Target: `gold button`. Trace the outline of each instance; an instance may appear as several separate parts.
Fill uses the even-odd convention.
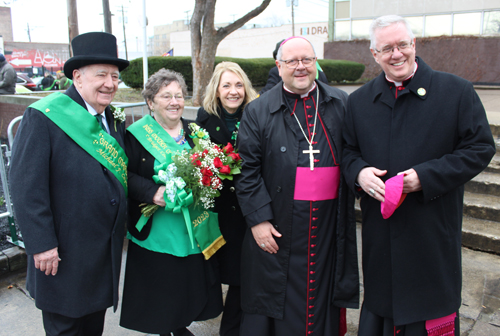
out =
[[[142,158],[142,161],[145,162],[147,160],[144,158]]]
[[[230,191],[233,192],[235,191],[235,189],[232,185],[232,187],[230,187]]]

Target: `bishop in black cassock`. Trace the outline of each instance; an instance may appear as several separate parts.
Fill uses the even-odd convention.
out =
[[[284,81],[248,105],[241,122],[237,143],[243,162],[242,174],[236,178],[237,193],[248,227],[242,249],[242,308],[244,312],[241,335],[343,335],[345,331],[345,308],[358,308],[358,284],[355,223],[352,214],[347,212],[348,205],[352,206],[353,196],[346,187],[339,167],[342,155],[341,130],[347,94],[314,80],[316,74],[314,49],[306,39],[296,37],[284,41],[278,53],[277,64]]]

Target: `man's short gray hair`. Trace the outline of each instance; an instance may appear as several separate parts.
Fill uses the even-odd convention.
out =
[[[385,15],[387,16],[382,16],[375,19],[372,22],[369,29],[370,39],[370,49],[375,50],[377,41],[375,37],[375,32],[379,29],[387,27],[394,24],[403,24],[407,31],[408,35],[412,41],[415,37],[410,27],[408,22],[403,17],[395,15]]]
[[[282,58],[282,49],[284,45],[289,40],[293,38],[289,38],[285,40],[284,40],[279,48],[276,58],[276,60],[280,61]],[[316,55],[316,53],[314,47],[311,42],[307,39],[302,37],[292,37],[295,38],[301,38],[307,41],[311,46],[313,50],[314,54],[315,57]]]

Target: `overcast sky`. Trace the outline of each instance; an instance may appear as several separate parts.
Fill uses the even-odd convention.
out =
[[[32,0],[0,0],[0,5],[5,5],[11,7],[13,26],[14,41],[28,42],[27,27],[29,23],[32,42],[68,43],[66,0],[52,0],[48,1]],[[148,20],[148,36],[153,36],[153,26],[172,23],[173,21],[185,19],[192,16],[195,0],[146,0],[146,9]],[[125,10],[126,22],[125,28],[128,41],[142,37],[142,0],[109,0],[111,13],[115,14],[112,18],[112,29],[119,41],[123,39],[123,30],[121,18],[121,7],[123,4]],[[79,32],[83,33],[91,31],[103,31],[102,0],[77,0]],[[215,15],[215,23],[221,23],[232,22],[261,4],[261,0],[217,0]],[[298,0],[299,4],[295,9],[295,23],[320,22],[328,21],[328,0]],[[291,23],[291,8],[286,6],[286,0],[272,0],[268,8],[251,22],[256,24]]]

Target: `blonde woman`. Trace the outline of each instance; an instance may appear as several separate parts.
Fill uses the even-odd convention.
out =
[[[231,62],[221,62],[216,66],[209,84],[206,89],[203,105],[198,111],[196,122],[208,131],[213,142],[225,146],[229,143],[234,146],[238,130],[238,125],[246,104],[255,99],[257,95],[245,73],[238,64]],[[215,199],[215,210],[218,214],[220,230],[227,243],[215,255],[219,261],[221,282],[229,285],[220,330],[220,336],[232,336],[239,335],[239,329],[241,317],[240,292],[240,269],[241,247],[246,226],[241,210],[236,197],[233,181],[224,180],[224,186],[221,192],[221,196]]]

